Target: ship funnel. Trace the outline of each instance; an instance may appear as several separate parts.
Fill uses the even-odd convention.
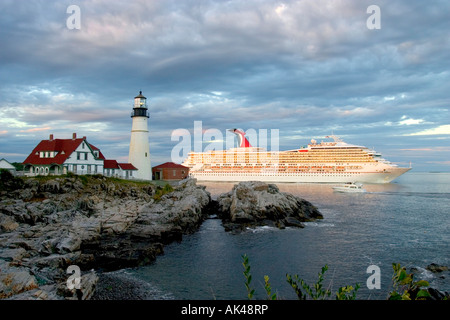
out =
[[[251,145],[245,136],[245,132],[242,130],[234,128],[235,129],[229,129],[227,130],[237,135],[239,139],[239,147],[241,148],[245,148],[252,147]]]

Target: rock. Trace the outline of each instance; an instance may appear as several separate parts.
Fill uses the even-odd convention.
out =
[[[13,261],[18,261],[22,260],[24,256],[25,256],[27,251],[25,249],[18,247],[20,248],[4,248],[4,249],[0,251],[0,259],[10,262]]]
[[[43,285],[45,286],[41,286],[38,288],[29,290],[19,294],[14,295],[8,298],[8,300],[60,300],[64,299],[62,297],[57,295],[55,285]]]
[[[430,287],[427,290],[430,295],[430,300],[438,300],[440,301],[446,299],[448,300],[450,298],[450,294],[447,292],[442,292],[436,289]]]
[[[280,192],[276,185],[257,181],[252,181],[248,182],[241,182],[233,187],[233,189],[229,192],[218,196],[216,205],[219,217],[224,221],[224,225],[227,230],[242,229],[242,227],[263,225],[267,225],[266,221],[274,221],[279,228],[283,228],[287,226],[303,227],[302,222],[323,218],[322,214],[309,202],[299,197],[286,193]]]
[[[58,239],[49,239],[47,240],[46,240],[41,243],[41,247],[39,251],[40,253],[45,255],[49,255],[55,252],[56,252],[56,246],[58,242]]]
[[[61,253],[68,253],[76,251],[80,249],[81,244],[81,240],[78,236],[72,235],[61,240],[56,246],[57,251]]]
[[[19,225],[12,217],[4,215],[5,214],[0,214],[0,230],[6,232],[14,231]]]
[[[162,245],[175,241],[181,240],[183,234],[191,233],[195,231],[206,217],[206,208],[210,202],[210,194],[206,192],[204,187],[198,186],[190,179],[175,188],[175,190],[162,196],[159,201],[153,201],[137,206],[135,201],[129,201],[122,207],[110,212],[105,212],[107,217],[103,220],[101,238],[91,241],[84,241],[82,247],[84,248],[83,252],[93,254],[96,265],[109,270],[113,270],[126,267],[142,265],[153,261],[157,255],[163,252]]]
[[[444,266],[433,263],[432,263],[426,267],[426,269],[434,273],[439,273],[444,271],[448,271],[450,269],[446,266]]]
[[[42,192],[46,192],[55,193],[55,194],[60,193],[61,189],[60,184],[60,180],[58,179],[53,179],[55,180],[51,180],[47,181],[39,186],[39,190]]]
[[[287,217],[283,219],[283,222],[285,226],[291,226],[300,228],[304,228],[304,224],[297,219],[298,218],[291,217]]]
[[[59,295],[63,297],[67,300],[89,300],[93,296],[99,278],[95,271],[91,271],[81,276],[80,285],[80,289],[69,289],[66,282],[59,283],[57,286],[57,291]]]
[[[8,298],[9,297],[38,287],[35,277],[31,275],[27,269],[8,266],[5,262],[0,265],[0,299]]]
[[[185,230],[190,229],[188,217],[201,211],[201,206],[191,208],[182,201],[183,209],[179,208],[175,200],[179,195],[170,200],[160,202],[163,211],[170,207],[170,216],[160,215],[159,219],[149,222],[141,221],[143,226],[152,227],[152,233],[148,230],[136,238],[131,231],[120,238],[134,223],[144,205],[154,203],[150,196],[154,189],[154,185],[136,185],[131,182],[120,183],[104,177],[83,179],[83,184],[78,177],[59,177],[43,181],[33,178],[26,178],[21,189],[0,193],[0,250],[1,276],[0,297],[11,299],[57,299],[64,298],[57,292],[58,286],[67,279],[66,268],[73,264],[78,265],[84,270],[88,268],[100,268],[103,263],[113,269],[125,266],[134,266],[150,262],[163,252],[161,240],[169,242],[180,238],[182,230],[181,224]],[[92,289],[84,292],[83,299],[89,299],[95,287],[90,285]],[[193,192],[199,188],[194,185],[185,192]],[[94,276],[87,276],[88,282],[95,282]],[[139,232],[137,227],[133,232]],[[185,209],[191,212],[184,213]]]

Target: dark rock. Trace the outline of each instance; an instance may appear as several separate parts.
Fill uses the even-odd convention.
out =
[[[439,273],[444,271],[448,271],[450,269],[446,266],[444,266],[433,263],[432,263],[426,267],[426,269],[434,273]]]
[[[267,221],[273,221],[276,226],[280,228],[287,226],[304,227],[302,222],[311,221],[323,218],[322,214],[309,202],[299,197],[286,193],[280,192],[276,185],[257,181],[241,182],[233,187],[230,192],[219,195],[214,206],[223,222],[224,227],[227,231],[231,231],[235,232],[251,226],[267,225]],[[236,224],[239,226],[232,226]]]
[[[433,300],[444,300],[445,297],[449,298],[450,296],[448,293],[445,293],[433,288],[428,288],[427,290],[430,295],[430,299]]]

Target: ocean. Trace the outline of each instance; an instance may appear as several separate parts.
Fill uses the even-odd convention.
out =
[[[450,272],[432,273],[425,268],[431,263],[450,266],[450,173],[434,173],[408,172],[389,184],[365,185],[366,193],[335,193],[329,184],[277,184],[280,190],[300,196],[315,205],[324,216],[323,220],[305,223],[305,228],[293,228],[279,229],[267,227],[260,227],[237,234],[225,232],[220,220],[214,217],[205,221],[197,232],[183,237],[182,241],[165,246],[164,253],[150,265],[121,271],[153,288],[152,299],[191,299],[222,300],[247,299],[242,261],[242,255],[248,255],[252,278],[251,286],[255,289],[254,299],[265,299],[264,276],[268,275],[272,291],[280,299],[290,300],[298,298],[286,280],[286,274],[297,275],[311,286],[317,281],[319,272],[326,264],[328,268],[324,275],[323,287],[332,291],[331,299],[335,298],[335,293],[341,286],[360,284],[356,297],[359,300],[385,300],[392,288],[393,263],[399,263],[409,271],[414,270],[415,279],[426,279],[434,289],[450,292]],[[198,183],[206,186],[213,198],[219,194],[231,190],[233,183]],[[367,281],[373,274],[367,267],[375,265],[379,268],[379,288],[368,289]]]

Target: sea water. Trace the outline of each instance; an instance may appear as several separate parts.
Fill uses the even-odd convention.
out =
[[[317,282],[319,273],[326,264],[328,268],[324,275],[323,288],[331,290],[333,299],[340,286],[360,284],[356,299],[385,300],[392,289],[392,263],[399,263],[409,271],[414,269],[415,279],[426,279],[432,287],[444,291],[450,291],[450,272],[433,273],[427,270],[426,266],[433,263],[450,267],[450,173],[430,173],[408,172],[389,184],[365,184],[366,193],[336,193],[329,184],[277,184],[280,191],[292,193],[309,201],[316,206],[323,215],[325,219],[306,223],[304,228],[287,228],[283,229],[260,227],[237,234],[226,233],[219,219],[213,218],[206,220],[197,232],[183,237],[183,241],[167,245],[164,249],[164,255],[158,256],[155,262],[147,266],[127,270],[128,274],[156,288],[161,294],[161,299],[247,299],[242,255],[248,255],[252,278],[251,286],[255,289],[255,299],[265,299],[264,276],[268,275],[272,291],[281,299],[297,299],[296,294],[286,280],[286,274],[297,275],[311,286]],[[213,198],[219,194],[231,190],[234,183],[199,183],[207,187]],[[367,280],[373,273],[367,268],[374,265],[378,267],[380,289],[368,289]]]

